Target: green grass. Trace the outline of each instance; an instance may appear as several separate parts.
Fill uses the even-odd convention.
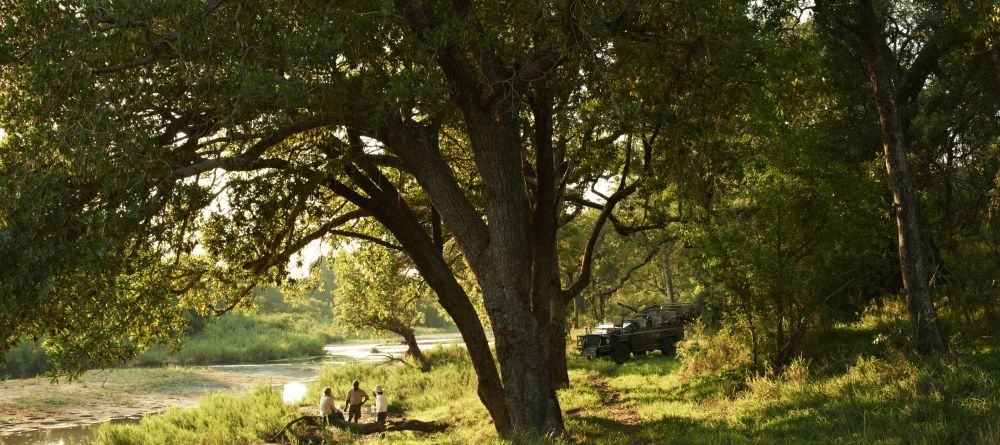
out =
[[[338,339],[328,333],[329,327],[321,320],[291,313],[249,315],[241,314],[228,314],[209,323],[202,332],[185,338],[179,351],[173,351],[161,346],[155,347],[139,356],[135,363],[140,366],[157,366],[167,364],[194,365],[256,363],[280,359],[316,356],[323,354],[323,346]]]
[[[537,443],[636,444],[764,444],[849,443],[872,444],[1000,443],[1000,345],[989,338],[981,342],[959,344],[952,359],[924,359],[908,353],[893,338],[884,338],[888,323],[899,319],[867,316],[859,323],[838,325],[828,335],[839,342],[816,355],[799,358],[780,373],[768,372],[755,376],[744,372],[745,351],[733,346],[741,338],[733,332],[710,335],[696,332],[682,347],[679,358],[667,358],[654,353],[618,366],[607,360],[570,360],[571,388],[558,391],[568,434],[557,439],[499,440],[475,392],[475,377],[462,349],[455,348],[427,351],[436,365],[426,374],[410,366],[362,364],[327,367],[310,386],[305,404],[312,406],[325,386],[333,387],[338,400],[356,378],[366,390],[381,384],[390,398],[390,412],[415,419],[441,421],[452,425],[446,432],[430,435],[400,432],[387,433],[382,440],[400,444]],[[244,398],[215,395],[198,409],[150,417],[137,426],[118,426],[102,436],[102,443],[180,443],[162,440],[168,437],[182,437],[195,443],[253,443],[266,438],[299,413],[297,407],[285,407],[263,388]],[[328,439],[339,443],[363,440],[341,432],[331,432]]]
[[[202,398],[198,409],[170,409],[160,414],[144,417],[139,425],[121,424],[104,424],[97,430],[96,444],[179,444],[231,444],[258,443],[281,428],[281,419],[290,413],[290,408],[283,403],[280,388],[261,383],[250,393],[240,396],[235,396],[225,393],[213,393]]]

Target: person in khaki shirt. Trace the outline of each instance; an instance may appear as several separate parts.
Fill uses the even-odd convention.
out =
[[[355,380],[353,383],[353,388],[347,392],[347,397],[346,404],[348,407],[348,422],[356,422],[360,421],[361,413],[361,406],[370,398],[365,391],[359,388],[359,381]]]

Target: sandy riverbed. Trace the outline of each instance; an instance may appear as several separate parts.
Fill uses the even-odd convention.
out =
[[[262,380],[274,385],[309,379],[315,376],[321,364],[305,363],[301,364],[262,365],[242,367],[192,368],[138,368],[88,372],[76,381],[54,383],[48,378],[17,379],[0,382],[0,444],[3,437],[40,429],[54,429],[105,422],[117,418],[130,417],[161,411],[169,407],[194,407],[205,392],[218,391],[240,393],[249,389],[258,381]]]
[[[397,342],[367,341],[325,346],[326,362],[254,364],[200,367],[130,368],[87,372],[77,380],[53,382],[45,377],[0,381],[0,445],[61,443],[61,437],[90,437],[87,426],[106,422],[116,419],[135,418],[174,407],[196,407],[199,398],[207,392],[222,391],[238,394],[250,390],[258,380],[273,385],[287,385],[284,390],[303,392],[305,388],[302,384],[287,384],[291,382],[302,382],[313,379],[322,365],[352,361],[382,361],[389,357],[398,357],[405,353],[406,346]],[[418,341],[422,349],[451,345],[462,346],[461,337],[456,333],[419,336]]]

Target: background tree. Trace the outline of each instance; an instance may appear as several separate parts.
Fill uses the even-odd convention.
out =
[[[878,115],[884,150],[884,160],[893,194],[898,230],[898,252],[907,302],[919,349],[929,353],[948,354],[947,338],[941,332],[931,294],[931,268],[939,270],[941,255],[932,229],[927,227],[920,206],[921,184],[915,183],[916,174],[911,171],[910,154],[922,151],[916,135],[920,131],[914,120],[927,111],[927,102],[921,99],[924,92],[946,84],[952,75],[946,68],[959,66],[950,64],[950,54],[964,53],[982,63],[988,63],[996,58],[981,50],[989,39],[991,16],[997,12],[982,2],[875,2],[863,0],[858,2],[817,2],[817,21],[826,36],[844,40],[857,60],[863,60]],[[954,94],[949,109],[961,109],[965,94]],[[965,74],[954,73],[969,79],[975,78],[976,69],[972,68]],[[967,130],[957,126],[950,132],[957,138]],[[973,89],[968,91],[973,98],[979,94]]]
[[[393,333],[403,338],[408,348],[407,355],[413,357],[422,369],[429,369],[429,364],[417,344],[414,327],[423,321],[423,314],[420,310],[421,301],[428,297],[429,291],[403,252],[361,241],[351,245],[349,249],[341,248],[335,254],[334,266],[337,276],[341,277],[336,289],[332,294],[335,317],[334,324],[337,330],[372,328]]]

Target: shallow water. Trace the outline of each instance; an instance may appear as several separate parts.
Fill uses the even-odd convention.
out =
[[[104,423],[97,423],[80,425],[66,424],[55,424],[50,428],[18,432],[0,437],[0,445],[62,445],[85,444],[91,442],[95,436],[98,426]],[[133,416],[113,419],[107,423],[138,423],[142,416]]]

